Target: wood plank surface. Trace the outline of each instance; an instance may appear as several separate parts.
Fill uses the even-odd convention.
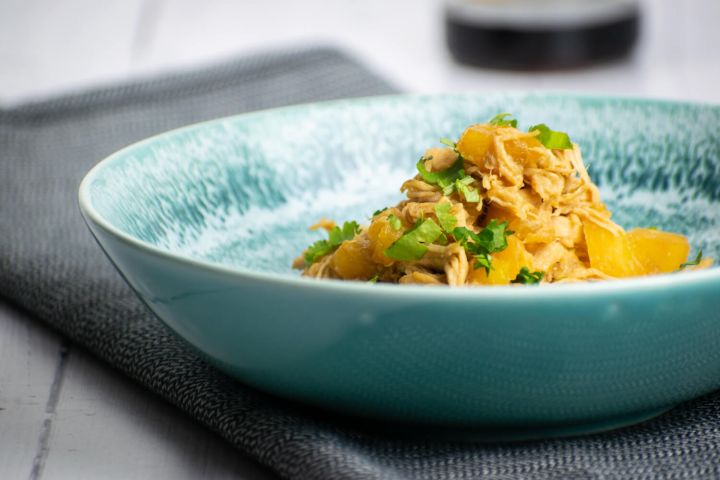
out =
[[[0,302],[0,479],[73,479],[84,478],[123,479],[214,479],[235,478],[251,480],[269,480],[277,477],[243,455],[218,436],[81,349],[66,343],[39,322]]]
[[[58,370],[62,347],[60,337],[47,330],[39,328],[32,322],[25,321],[21,314],[4,303],[0,303],[0,478],[4,479],[27,478],[40,458],[36,455],[42,448],[40,444],[42,438],[47,438],[47,433],[52,421],[54,405],[48,403],[50,392],[59,383],[62,372]]]
[[[151,394],[77,347],[68,359],[62,394],[57,404],[51,440],[43,477],[47,479],[61,478],[70,471],[79,478],[122,479],[126,478],[217,479],[241,477],[245,479],[260,480],[275,478],[239,453],[235,448],[159,398]]]

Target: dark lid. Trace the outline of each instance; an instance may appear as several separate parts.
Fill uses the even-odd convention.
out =
[[[446,3],[446,37],[449,49],[454,58],[463,63],[488,67],[518,69],[548,69],[574,67],[623,57],[631,51],[639,35],[640,25],[640,12],[637,2],[624,0],[596,1],[559,1],[533,2],[523,1],[492,3],[463,0],[451,0]]]

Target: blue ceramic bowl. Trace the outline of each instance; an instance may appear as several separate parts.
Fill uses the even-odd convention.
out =
[[[309,280],[291,269],[292,259],[321,235],[306,228],[321,217],[366,221],[374,210],[399,201],[401,181],[413,175],[416,159],[441,137],[457,138],[465,126],[510,111],[526,126],[542,122],[569,133],[581,147],[590,171],[619,223],[627,227],[652,225],[689,235],[692,246],[720,259],[720,107],[644,100],[540,94],[495,94],[462,96],[392,96],[296,106],[221,119],[162,134],[115,153],[91,170],[80,187],[80,205],[88,225],[102,247],[136,292],[167,326],[228,374],[267,392],[356,415],[430,426],[476,429],[495,437],[518,438],[596,431],[639,421],[720,386],[720,269],[589,284],[453,289]]]

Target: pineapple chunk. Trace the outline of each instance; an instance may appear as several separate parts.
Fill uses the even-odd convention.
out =
[[[332,265],[334,269],[341,278],[345,280],[366,280],[372,277],[376,272],[376,267],[370,258],[369,251],[367,245],[367,239],[362,237],[357,238],[342,243],[335,253],[332,259]]]
[[[474,125],[465,130],[457,143],[457,150],[466,161],[480,165],[491,144],[494,133],[494,127],[487,125]]]
[[[374,219],[369,228],[367,234],[370,241],[372,250],[371,257],[372,261],[383,266],[389,266],[393,264],[394,260],[386,256],[383,252],[402,236],[404,229],[394,229],[387,220],[388,214],[383,214]]]
[[[470,283],[493,285],[508,285],[516,278],[522,267],[527,267],[531,269],[531,257],[524,247],[522,242],[513,235],[507,237],[508,242],[508,246],[505,250],[492,254],[491,259],[492,269],[488,275],[484,268],[474,269],[470,272]]]
[[[628,238],[632,252],[644,269],[647,274],[672,272],[679,269],[681,264],[686,261],[690,252],[690,246],[686,237],[678,234],[651,229],[637,228],[627,233]]]
[[[584,221],[583,228],[591,267],[598,269],[608,275],[616,277],[625,277],[642,275],[647,272],[635,256],[628,237],[627,233],[616,234],[590,221]]]
[[[542,156],[540,152],[536,149],[542,145],[535,137],[528,137],[530,138],[514,139],[504,142],[504,146],[507,153],[512,157],[527,167],[533,168],[537,168],[539,160]]]

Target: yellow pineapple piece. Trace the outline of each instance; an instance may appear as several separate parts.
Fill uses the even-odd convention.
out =
[[[490,147],[494,133],[494,127],[487,125],[473,125],[464,131],[457,144],[457,150],[465,160],[479,165]]]
[[[388,221],[389,214],[382,213],[375,218],[368,229],[367,233],[371,246],[371,257],[372,261],[380,265],[389,266],[393,264],[394,260],[384,255],[384,251],[402,236],[403,232],[402,228],[396,230]]]
[[[488,275],[484,268],[474,269],[470,272],[470,283],[490,285],[508,285],[516,278],[522,267],[527,267],[531,270],[531,257],[524,247],[522,241],[513,235],[507,237],[508,245],[506,249],[491,255],[491,259],[492,269]]]
[[[651,229],[638,228],[628,232],[627,235],[632,252],[647,274],[658,273],[668,273],[678,270],[681,264],[687,261],[690,250],[689,242],[683,235]]]
[[[646,274],[645,269],[635,256],[627,234],[623,233],[616,234],[590,221],[584,221],[583,228],[591,267],[599,270],[610,276],[619,277],[628,277]]]
[[[376,272],[376,265],[370,260],[370,251],[367,239],[360,237],[356,237],[355,239],[342,243],[335,252],[332,259],[332,265],[334,269],[342,279],[349,280],[369,280]]]

